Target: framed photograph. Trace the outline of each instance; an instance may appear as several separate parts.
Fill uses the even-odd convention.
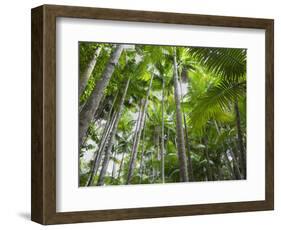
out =
[[[273,210],[274,204],[274,21],[270,19],[247,18],[125,10],[49,5],[32,8],[32,192],[31,219],[42,224],[54,224],[178,216],[266,210]]]

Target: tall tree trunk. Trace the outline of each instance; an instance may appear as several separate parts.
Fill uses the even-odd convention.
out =
[[[120,57],[123,49],[123,45],[118,45],[112,53],[109,61],[101,77],[97,82],[94,90],[93,91],[86,104],[83,108],[79,115],[79,147],[81,146],[82,142],[83,139],[87,131],[89,125],[92,119],[95,115],[96,110],[97,110],[101,100],[104,91],[108,84]]]
[[[116,119],[117,112],[115,112],[107,123],[105,128],[104,129],[101,140],[99,144],[99,147],[97,151],[95,159],[93,161],[91,172],[87,182],[87,186],[91,186],[93,183],[93,179],[98,171],[102,158],[104,151],[114,123]]]
[[[216,169],[217,173],[216,180],[219,180],[220,181],[224,179],[224,176],[222,170],[222,166],[221,165],[217,165],[217,169],[216,167],[217,171]]]
[[[86,185],[89,186],[92,184],[93,177],[94,177],[97,171],[101,161],[102,154],[110,132],[114,119],[111,118],[114,118],[113,114],[113,109],[118,96],[119,92],[117,92],[111,105],[110,111],[108,113],[106,119],[107,121],[105,126],[103,132],[101,139],[98,145],[98,149],[96,152],[91,169],[90,176],[89,174],[88,180]]]
[[[123,111],[124,103],[129,85],[130,81],[130,77],[127,81],[124,92],[121,99],[119,109],[113,126],[110,135],[106,149],[105,155],[103,161],[102,167],[98,181],[98,184],[96,185],[103,185],[104,183],[104,178],[106,174],[110,157],[111,155],[112,148],[117,130],[118,124],[121,117]]]
[[[82,74],[79,80],[79,98],[85,89],[89,79],[96,64],[98,58],[100,54],[102,48],[99,45],[95,51],[90,61],[87,66],[85,71]]]
[[[177,61],[176,56],[176,49],[174,49],[174,58],[173,62],[174,66],[173,76],[174,80],[174,95],[176,107],[176,127],[177,141],[177,145],[178,149],[177,149],[179,161],[180,173],[180,181],[183,182],[187,182],[188,180],[187,165],[186,156],[186,152],[184,140],[183,126],[182,123],[182,115],[180,101],[178,77]]]
[[[110,123],[110,127],[108,128],[108,132],[106,133],[106,137],[104,142],[103,143],[99,153],[99,158],[97,158],[97,162],[96,163],[94,173],[94,175],[95,177],[100,167],[101,162],[104,155],[104,152],[106,149],[110,136],[111,133],[117,117],[118,111],[115,111],[112,118],[112,122]]]
[[[239,110],[237,98],[236,99],[234,105],[235,112],[236,116],[236,121],[237,131],[238,143],[240,155],[239,157],[240,163],[241,171],[243,175],[244,179],[246,179],[246,159],[244,147],[243,140],[241,125],[240,112]]]
[[[117,178],[119,179],[120,177],[124,162],[125,152],[125,150],[122,155],[122,157],[120,165],[118,172],[118,174]]]
[[[208,142],[207,137],[204,137],[203,139],[205,147],[204,151],[207,162],[207,169],[208,181],[213,181],[214,177],[213,179],[213,174],[210,162],[210,160],[208,148]]]
[[[164,78],[162,78],[162,112],[162,118],[161,135],[161,171],[162,179],[162,183],[165,183],[165,151],[164,144],[165,139],[164,134],[165,136],[164,129],[164,89],[165,85]]]
[[[144,125],[142,135],[142,145],[141,156],[140,167],[139,171],[140,179],[140,184],[142,183],[143,167],[143,162],[145,147],[144,142],[145,144],[145,126],[146,122],[144,120]]]
[[[165,149],[166,147],[166,155],[169,154],[168,149],[169,144],[170,132],[169,128],[167,128],[167,133],[166,140],[166,144]]]
[[[113,180],[115,176],[115,170],[116,166],[115,161],[117,153],[115,150],[114,155],[113,159],[114,157],[113,162],[112,170],[111,177],[112,179],[110,180]]]
[[[136,129],[135,136],[135,141],[132,149],[132,153],[129,165],[128,177],[127,178],[126,184],[130,184],[132,179],[135,166],[135,162],[137,157],[138,147],[141,135],[142,130],[144,123],[146,115],[146,111],[148,103],[149,96],[152,85],[152,80],[153,82],[154,75],[152,75],[150,81],[149,87],[146,94],[146,98],[143,104],[143,108],[141,113],[139,127],[140,128]]]
[[[139,106],[139,110],[136,125],[135,124],[134,136],[132,146],[132,152],[130,158],[128,173],[127,177],[126,182],[127,183],[132,170],[133,158],[134,157],[133,154],[135,150],[135,146],[136,146],[139,133],[139,131],[141,126],[141,122],[143,111],[144,106],[144,102],[143,98],[140,102]]]
[[[187,161],[188,173],[189,181],[194,181],[193,169],[191,156],[191,152],[188,133],[188,128],[186,120],[186,117],[184,113],[183,114],[184,125],[185,135],[185,139],[187,150]],[[180,88],[181,96],[181,102],[183,102],[183,97],[182,82],[182,78],[186,78],[183,80],[187,82],[188,78],[188,76],[187,78],[188,73],[186,68],[183,68],[182,73],[183,74],[179,75]]]
[[[142,114],[144,101],[142,100],[140,100],[139,106],[139,110],[137,119],[137,123],[136,123],[133,142],[132,149],[134,149],[137,139],[137,133],[140,128]]]
[[[229,151],[229,152],[233,160],[233,164],[235,173],[237,179],[241,179],[243,178],[243,174],[242,176],[239,166],[239,163],[237,162],[237,158],[233,150],[230,145],[230,144],[228,145]]]
[[[223,143],[222,149],[223,155],[225,159],[227,167],[231,175],[232,180],[233,179],[237,179],[236,176],[236,175],[229,159],[226,150],[227,152],[227,149]],[[215,127],[219,136],[220,134],[221,136],[221,132],[219,127],[216,121],[214,121]]]
[[[150,172],[151,176],[150,174],[151,180],[152,185],[154,182],[155,176],[154,178],[154,174],[153,159],[153,153],[151,153],[150,155],[151,167],[151,171]]]
[[[187,147],[187,154],[188,170],[189,180],[192,181],[194,181],[193,166],[191,156],[191,150],[189,141],[188,128],[186,120],[185,114],[183,114],[184,121],[185,133],[185,139]]]
[[[226,163],[226,165],[231,175],[231,179],[237,179],[233,168],[229,159],[226,151],[224,147],[222,150],[223,151],[223,155],[225,159]]]
[[[157,150],[156,149],[157,156],[157,160],[160,161],[161,159],[161,155],[159,147],[160,143],[160,137],[161,127],[157,125],[156,127],[155,125],[154,134],[154,146],[155,146]]]

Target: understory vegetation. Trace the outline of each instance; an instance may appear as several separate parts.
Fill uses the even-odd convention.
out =
[[[79,173],[80,186],[89,186],[185,182],[231,180],[246,179],[246,50],[233,48],[183,47],[144,45],[107,44],[86,42],[79,42],[79,51]]]

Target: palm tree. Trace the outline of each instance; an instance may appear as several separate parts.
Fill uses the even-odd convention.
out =
[[[240,157],[239,158],[240,160],[241,170],[245,180],[246,178],[246,160],[244,148],[242,133],[241,125],[240,110],[239,112],[238,102],[237,98],[235,98],[234,107],[236,118],[237,133],[239,149],[240,153]]]
[[[92,73],[96,64],[98,58],[100,54],[102,47],[100,46],[98,46],[92,56],[90,61],[87,66],[85,71],[81,74],[81,76],[79,80],[79,96],[81,96],[81,95],[85,89],[85,88]]]
[[[149,99],[149,96],[152,85],[152,83],[154,75],[152,74],[149,85],[147,90],[146,97],[143,101],[142,106],[142,110],[141,110],[138,123],[139,123],[137,127],[136,125],[134,144],[133,145],[132,152],[129,169],[127,181],[127,182],[125,183],[130,184],[133,176],[133,172],[135,167],[135,162],[137,155],[139,143],[145,120],[146,115],[146,111]]]
[[[79,116],[79,146],[81,146],[84,137],[87,131],[90,122],[99,106],[102,96],[102,94],[108,84],[111,77],[113,73],[114,69],[117,64],[120,57],[123,49],[123,45],[118,45],[114,50],[106,67],[102,75],[100,80],[96,82],[96,84],[95,88],[83,109],[80,113]]]
[[[161,118],[162,119],[161,126],[161,169],[162,179],[162,183],[165,183],[165,149],[164,144],[165,146],[164,127],[164,96],[165,82],[163,77],[162,79],[162,103],[161,107],[162,111]]]
[[[109,137],[109,133],[110,133],[112,129],[113,123],[115,116],[113,116],[113,110],[116,100],[117,100],[118,92],[117,92],[111,105],[110,111],[108,112],[106,120],[107,120],[106,124],[104,128],[102,136],[98,146],[98,148],[95,154],[94,153],[94,158],[92,162],[93,162],[91,167],[90,174],[87,181],[87,186],[89,186],[92,184],[93,178],[96,174],[99,167],[104,150]]]
[[[240,157],[240,168],[245,179],[246,177],[246,160],[242,135],[240,114],[237,99],[245,96],[246,80],[245,82],[246,68],[246,51],[242,49],[216,48],[189,48],[188,51],[200,63],[204,63],[204,65],[211,73],[219,76],[220,78],[216,84],[212,86],[198,104],[194,111],[194,122],[201,126],[212,117],[216,117],[218,112],[222,110],[230,110],[229,108],[232,104],[235,110],[237,135]]]
[[[118,124],[122,114],[125,100],[130,81],[130,78],[128,78],[121,100],[119,106],[118,112],[116,113],[116,117],[111,131],[109,140],[108,141],[104,158],[98,182],[98,185],[102,185],[104,183],[104,179],[107,169],[109,161],[111,155],[111,151],[113,146],[114,141],[117,130]]]
[[[179,88],[177,62],[176,53],[176,49],[174,49],[173,66],[174,64],[174,95],[176,107],[176,121],[177,139],[178,155],[180,167],[180,179],[183,183],[184,182],[188,181],[187,167],[186,158],[186,153],[184,141],[184,137],[182,121],[182,117],[180,101],[180,92]]]
[[[192,166],[191,151],[189,140],[188,131],[188,127],[186,119],[186,115],[184,112],[183,114],[184,127],[185,135],[185,141],[187,149],[187,163],[188,169],[189,181],[194,181],[193,168]],[[187,71],[186,66],[185,66],[182,71],[182,73],[179,78],[181,93],[181,103],[183,103],[183,96],[184,98],[182,87],[182,79],[185,78],[186,78],[186,82],[188,80]]]

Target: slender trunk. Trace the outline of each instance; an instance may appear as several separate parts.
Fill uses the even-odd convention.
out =
[[[125,150],[122,155],[122,157],[120,165],[118,172],[118,174],[117,178],[119,179],[120,177],[123,165],[125,154]]]
[[[140,163],[139,176],[140,176],[139,183],[140,185],[142,183],[143,169],[143,159],[144,155],[143,157],[144,152],[142,150],[141,155],[141,159]]]
[[[142,181],[143,169],[143,162],[145,147],[144,142],[145,144],[145,126],[146,122],[144,120],[144,125],[142,135],[142,146],[141,155],[140,168],[139,172],[140,178],[140,185]]]
[[[239,165],[237,161],[237,157],[235,155],[233,150],[230,145],[228,145],[229,151],[231,156],[233,160],[234,170],[235,168],[235,174],[237,179],[242,179],[243,177],[240,170]]]
[[[167,132],[166,136],[167,134],[166,139],[166,146],[165,147],[166,151],[166,155],[170,154],[169,153],[168,151],[169,139],[169,131],[170,133],[169,128],[167,128]]]
[[[108,96],[107,98],[105,94],[104,93],[100,102],[99,106],[96,111],[91,122],[93,123],[101,117],[101,115],[103,112],[105,108],[109,102],[110,98]],[[83,103],[85,104],[80,105],[79,108],[79,114],[82,111],[84,106],[85,106],[86,102]]]
[[[165,183],[165,154],[164,150],[165,152],[164,143],[165,139],[164,134],[164,89],[165,85],[164,78],[162,80],[162,112],[161,110],[162,114],[162,121],[161,138],[161,169],[162,179],[162,183]]]
[[[219,164],[217,168],[217,174],[218,172],[217,176],[217,180],[221,180],[224,179],[224,178],[221,167]]]
[[[137,135],[138,131],[140,128],[142,114],[143,108],[143,100],[140,100],[139,109],[137,120],[135,128],[134,137],[132,147],[132,149],[134,149],[136,144],[137,139]]]
[[[126,181],[126,184],[131,173],[132,169],[133,166],[132,166],[134,154],[133,154],[135,150],[135,146],[136,146],[139,133],[141,121],[142,115],[143,113],[144,101],[143,98],[140,102],[139,106],[139,110],[138,115],[134,132],[134,137],[132,147],[132,151],[130,159],[128,173]]]
[[[246,179],[246,160],[244,147],[243,140],[241,125],[240,113],[239,110],[237,98],[236,98],[234,106],[236,117],[237,134],[238,140],[239,152],[240,154],[239,158],[241,170],[242,176],[243,174],[244,179]]]
[[[99,45],[95,51],[86,69],[82,74],[80,78],[79,85],[79,98],[85,89],[89,79],[94,69],[98,58],[100,54],[102,48]]]
[[[96,156],[93,162],[91,172],[87,182],[87,186],[91,186],[93,183],[94,182],[93,179],[95,176],[99,168],[102,158],[106,145],[107,142],[109,137],[114,123],[116,119],[116,113],[117,115],[116,111],[112,116],[112,117],[107,123],[105,128],[104,129],[103,134],[101,140],[99,144],[99,147],[97,151]]]
[[[135,162],[137,157],[138,147],[141,135],[142,130],[144,123],[146,115],[146,111],[148,104],[150,91],[152,86],[152,82],[154,77],[154,75],[152,75],[150,81],[149,87],[146,94],[146,98],[144,102],[142,112],[140,118],[139,129],[136,129],[136,134],[135,132],[136,137],[135,140],[136,140],[133,146],[132,153],[129,165],[128,177],[127,178],[126,184],[130,184],[132,179],[135,166]]]
[[[188,129],[185,115],[183,115],[184,120],[185,134],[185,139],[187,147],[187,155],[188,169],[189,179],[190,181],[194,181],[193,166],[191,156],[191,150],[189,140]]]
[[[110,157],[111,155],[112,148],[117,130],[118,124],[121,117],[124,105],[124,103],[127,93],[128,88],[130,81],[130,77],[127,81],[124,92],[121,99],[119,109],[113,126],[110,135],[107,146],[105,154],[103,161],[102,167],[98,181],[98,184],[96,185],[103,185],[104,183],[104,178],[106,174]]]
[[[180,181],[183,182],[187,182],[188,180],[187,165],[186,157],[186,153],[184,141],[184,137],[182,121],[182,115],[180,101],[179,89],[178,76],[177,63],[176,54],[176,50],[174,50],[174,58],[173,62],[174,66],[173,76],[174,80],[174,95],[176,107],[176,127],[177,141],[177,145],[178,149],[177,149],[179,161],[180,175]]]
[[[184,125],[185,135],[185,139],[187,150],[187,161],[188,173],[189,181],[194,181],[193,169],[191,156],[191,152],[188,133],[188,128],[186,120],[186,117],[184,113],[183,114]],[[179,75],[180,88],[181,96],[181,102],[183,102],[183,98],[182,81],[182,76],[185,75],[186,77],[187,73],[187,71],[184,67],[185,74],[183,74]]]
[[[209,155],[208,148],[208,141],[206,137],[203,138],[203,139],[205,147],[205,151],[204,151],[207,162],[207,169],[208,181],[213,181],[214,177],[213,179],[213,173],[211,167]]]
[[[106,149],[107,145],[109,141],[110,135],[111,133],[116,120],[118,111],[115,111],[114,115],[113,116],[112,121],[109,128],[107,133],[106,136],[105,142],[103,144],[99,153],[99,157],[97,161],[94,173],[94,176],[96,176],[96,174],[97,174],[101,164],[103,156],[104,156],[104,152]]]
[[[225,159],[226,163],[226,165],[231,175],[231,179],[237,179],[233,168],[229,159],[226,150],[225,152],[225,148],[221,151],[223,151],[223,155]]]
[[[150,157],[151,157],[150,161],[151,159],[151,183],[154,183],[154,173],[153,160],[153,153],[151,153]]]
[[[114,155],[113,159],[114,157],[113,162],[112,170],[111,177],[113,181],[115,174],[115,165],[116,167],[115,161],[117,152],[115,150]]]
[[[236,176],[236,175],[229,159],[226,151],[228,149],[224,147],[226,146],[223,144],[222,148],[224,159],[225,157],[226,164],[229,171],[231,175],[232,180],[233,179],[237,179]],[[217,131],[218,135],[221,135],[221,132],[219,127],[216,121],[214,121],[215,127]]]
[[[104,91],[108,84],[120,57],[123,49],[123,45],[118,45],[112,53],[109,61],[102,75],[100,80],[97,81],[95,88],[93,91],[86,104],[83,108],[79,115],[79,148],[81,145],[84,137],[87,131],[89,125],[92,119],[95,115],[95,113],[99,106]]]
[[[87,186],[89,186],[92,184],[92,180],[95,175],[100,164],[101,158],[105,144],[106,143],[108,138],[108,134],[110,133],[110,127],[112,127],[112,121],[115,119],[111,119],[112,117],[114,118],[114,116],[112,116],[113,109],[119,92],[117,92],[112,103],[110,110],[108,113],[107,118],[106,117],[107,122],[104,128],[102,136],[98,146],[98,150],[96,152],[95,157],[92,164],[90,176],[88,177]]]
[[[160,161],[161,157],[161,155],[159,147],[160,136],[161,128],[160,126],[155,126],[154,137],[154,146],[156,147],[157,151],[156,150],[157,156],[157,160]]]

